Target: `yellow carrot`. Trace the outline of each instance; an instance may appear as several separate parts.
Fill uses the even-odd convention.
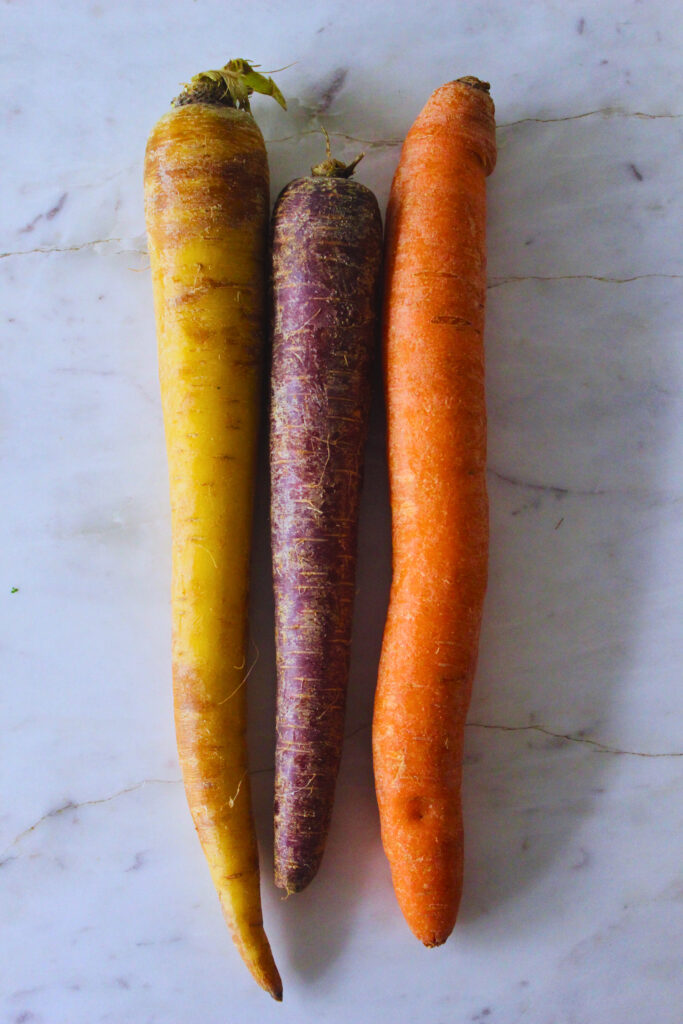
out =
[[[172,590],[174,706],[179,757],[189,805],[233,939],[257,982],[278,1000],[283,989],[262,922],[258,853],[252,819],[246,745],[246,665],[248,577],[262,354],[265,328],[265,267],[269,203],[268,167],[263,137],[249,110],[248,96],[253,90],[269,93],[285,106],[277,87],[242,61],[231,61],[223,70],[197,75],[153,129],[147,145],[144,177],[146,216],[158,333],[160,377],[170,477],[173,549]]]

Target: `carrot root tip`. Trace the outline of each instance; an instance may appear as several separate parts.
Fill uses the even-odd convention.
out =
[[[284,894],[283,899],[287,899],[291,896],[304,890],[310,883],[315,873],[297,871],[290,874],[278,874],[275,878],[275,885],[279,888],[284,890]]]

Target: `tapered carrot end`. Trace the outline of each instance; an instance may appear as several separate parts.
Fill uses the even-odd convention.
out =
[[[284,890],[286,897],[302,892],[310,884],[317,874],[322,860],[327,825],[325,819],[318,813],[320,823],[316,832],[303,836],[297,833],[298,817],[293,813],[286,814],[282,812],[282,799],[275,820],[275,835],[274,880],[276,887]],[[301,799],[303,795],[296,794]]]
[[[270,945],[262,925],[259,900],[258,908],[251,910],[257,918],[251,922],[243,916],[237,918],[234,909],[225,893],[219,892],[224,915],[234,942],[244,962],[257,984],[277,1001],[282,1001],[283,989],[281,978],[274,959]],[[256,891],[258,895],[258,875],[256,872]]]
[[[279,888],[285,890],[285,898],[301,892],[308,887],[317,871],[317,864],[313,871],[305,870],[292,871],[285,873],[280,872],[275,875],[275,885]]]
[[[444,944],[449,936],[450,932],[446,935],[436,933],[432,933],[426,936],[418,936],[426,948],[435,948]]]
[[[283,1002],[283,989],[281,981],[278,976],[278,983],[276,986],[270,987],[266,989],[276,1002]]]
[[[444,887],[432,889],[431,906],[425,906],[427,894],[422,890],[418,890],[413,883],[408,892],[396,883],[396,876],[394,873],[394,884],[400,908],[405,920],[413,935],[427,948],[435,948],[444,944],[454,930],[460,899],[460,892],[449,891]],[[440,893],[441,906],[437,909],[433,905],[435,892]]]
[[[266,963],[254,963],[246,961],[249,968],[253,976],[260,986],[277,1002],[282,1002],[283,998],[283,986],[279,973],[271,956]]]
[[[405,920],[416,938],[428,949],[434,949],[438,946],[442,946],[445,941],[449,938],[455,927],[455,917],[451,914],[445,914],[445,920],[439,922],[431,921],[416,921],[414,914],[407,913],[401,906]]]

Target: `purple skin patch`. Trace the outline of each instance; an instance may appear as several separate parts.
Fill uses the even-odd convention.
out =
[[[278,684],[275,798],[275,882],[289,892],[301,891],[312,879],[319,868],[328,831],[342,746],[355,580],[358,513],[370,396],[370,371],[377,339],[379,286],[382,255],[382,224],[376,197],[365,186],[345,178],[311,177],[294,181],[281,192],[273,216],[272,267],[271,478],[271,514]]]

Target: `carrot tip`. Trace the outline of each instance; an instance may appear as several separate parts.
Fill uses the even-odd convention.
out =
[[[272,968],[264,975],[256,976],[259,983],[264,990],[277,1002],[282,1002],[283,998],[283,985],[278,971],[273,963]]]
[[[319,862],[312,866],[308,865],[297,866],[289,870],[281,871],[276,872],[274,881],[276,886],[281,889],[285,890],[285,899],[294,894],[301,892],[308,886],[315,876],[318,870]]]

